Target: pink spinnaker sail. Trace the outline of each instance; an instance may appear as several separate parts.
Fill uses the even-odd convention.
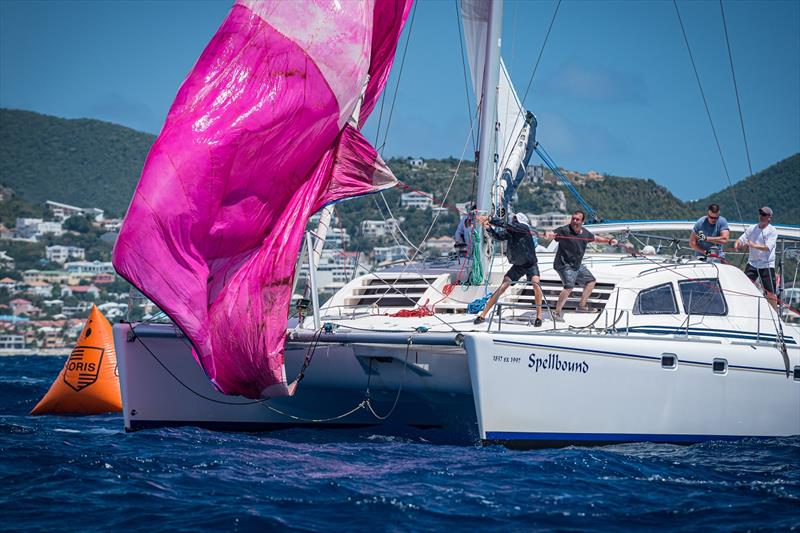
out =
[[[190,339],[198,361],[219,391],[254,398],[289,394],[283,361],[285,332],[296,260],[308,218],[326,204],[392,186],[397,181],[371,145],[347,123],[367,83],[359,121],[363,124],[386,83],[400,34],[412,0],[238,0],[177,93],[162,130],[148,156],[114,250],[113,261],[116,270],[164,310]]]

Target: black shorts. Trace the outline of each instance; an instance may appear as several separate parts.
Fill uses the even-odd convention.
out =
[[[775,269],[770,267],[764,268],[757,268],[748,263],[744,273],[754,282],[760,278],[763,289],[773,294],[776,292],[774,287],[775,273]]]
[[[531,281],[533,281],[533,277],[540,275],[537,263],[532,265],[513,265],[509,271],[504,275],[514,282],[518,281],[522,276],[526,276]]]

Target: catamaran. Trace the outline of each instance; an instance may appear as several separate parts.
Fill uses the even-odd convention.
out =
[[[410,2],[355,2],[336,9],[320,2],[238,2],[184,84],[150,155],[114,252],[116,270],[165,310],[172,323],[121,323],[114,326],[126,430],[171,425],[194,425],[223,429],[270,429],[299,426],[407,428],[440,428],[455,436],[522,447],[637,441],[677,442],[800,435],[800,329],[786,322],[738,268],[676,254],[587,253],[584,261],[598,281],[588,301],[593,313],[575,313],[577,298],[568,300],[562,323],[547,312],[542,328],[532,327],[533,288],[525,283],[511,286],[484,325],[475,325],[473,304],[499,285],[508,265],[477,231],[474,255],[445,262],[411,261],[354,278],[321,306],[316,300],[314,267],[330,216],[324,205],[339,199],[381,190],[396,183],[390,170],[358,132],[381,91]],[[481,101],[477,211],[506,216],[510,198],[536,142],[536,119],[522,107],[500,57],[502,2],[460,2],[475,91]],[[314,312],[295,324],[287,324],[289,301],[307,217],[322,208],[319,231],[305,235]],[[546,307],[553,305],[561,288],[551,253],[540,253],[539,266]],[[654,229],[652,224],[627,223],[588,225],[590,231],[621,234]],[[800,228],[779,227],[782,238],[800,241]],[[661,223],[662,229],[690,231],[690,222]],[[315,17],[297,18],[298,4]]]

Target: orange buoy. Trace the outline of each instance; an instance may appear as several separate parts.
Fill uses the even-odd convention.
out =
[[[91,310],[85,326],[63,368],[47,393],[33,409],[30,415],[53,414],[94,414],[112,412],[121,412],[122,406],[117,364],[111,325],[95,305]]]

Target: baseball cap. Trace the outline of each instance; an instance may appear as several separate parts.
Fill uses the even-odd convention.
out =
[[[772,216],[773,214],[773,212],[771,208],[766,206],[759,208],[759,213],[762,214],[762,213],[767,215]]]
[[[516,213],[515,216],[516,220],[520,223],[525,224],[523,225],[529,226],[530,224],[528,217],[523,213]]]

